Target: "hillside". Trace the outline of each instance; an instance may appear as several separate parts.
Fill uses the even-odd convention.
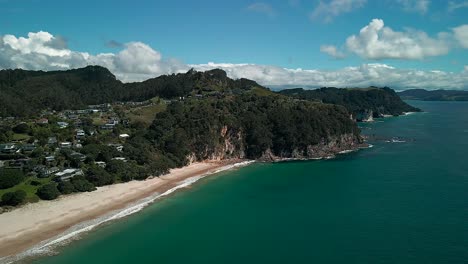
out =
[[[305,90],[301,88],[289,89],[279,91],[279,94],[290,96],[294,98],[321,102],[329,104],[336,104],[344,106],[352,115],[355,120],[360,121],[364,121],[389,115],[397,116],[407,112],[421,111],[420,110],[407,104],[400,99],[394,90],[386,87],[382,88],[371,87],[366,89],[360,88],[350,89],[328,88],[322,88],[314,90]]]
[[[430,91],[422,89],[411,89],[407,90],[397,93],[401,98],[405,100],[412,100],[433,101],[468,101],[468,91],[448,90],[434,90]]]
[[[227,77],[225,72],[217,69],[205,72],[199,72],[192,70],[184,74],[164,75],[141,82],[131,83],[121,83],[108,69],[98,66],[90,66],[83,68],[64,71],[54,71],[48,72],[19,70],[0,70],[0,116],[31,116],[45,109],[57,110],[76,109],[95,104],[108,103],[119,101],[144,101],[157,96],[168,99],[193,94],[214,94],[218,93],[229,94],[241,93],[254,87],[265,89],[253,81],[245,79],[233,80]]]

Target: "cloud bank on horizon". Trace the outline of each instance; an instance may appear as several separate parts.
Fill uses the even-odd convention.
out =
[[[367,63],[335,70],[307,69],[292,69],[269,65],[224,63],[186,64],[178,60],[163,57],[161,53],[143,42],[131,42],[118,46],[122,49],[116,53],[105,53],[93,54],[69,49],[65,38],[42,31],[29,33],[27,37],[8,35],[0,36],[0,69],[10,69],[19,68],[31,70],[63,70],[82,67],[89,65],[99,65],[107,68],[124,82],[140,81],[166,74],[185,72],[191,68],[202,71],[218,68],[225,70],[231,78],[246,78],[254,80],[263,85],[276,88],[298,87],[313,88],[329,86],[345,87],[389,86],[396,89],[421,88],[430,89],[468,89],[468,64],[461,72],[429,71],[410,69],[399,69],[383,63]],[[357,34],[350,37],[345,41],[348,51],[368,59],[392,58],[397,59],[417,59],[445,54],[452,48],[453,43],[462,48],[468,48],[467,38],[468,25],[462,25],[452,29],[452,33],[440,33],[434,39],[419,31],[397,32],[384,26],[383,20],[374,19]],[[322,46],[321,51],[338,58],[345,58],[345,53],[334,46]]]

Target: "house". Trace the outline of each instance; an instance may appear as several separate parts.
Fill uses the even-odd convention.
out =
[[[36,122],[36,124],[41,125],[47,125],[49,122],[47,118],[40,118],[42,119],[38,119]]]
[[[99,127],[103,130],[113,130],[115,128],[115,124],[111,124],[107,123],[104,125],[102,125]]]
[[[123,151],[123,145],[121,144],[108,144],[108,146],[113,147],[118,151],[121,152]]]
[[[41,178],[45,178],[49,177],[52,174],[59,172],[61,170],[57,167],[53,167],[49,168],[45,166],[41,165],[39,166],[37,166],[33,169],[38,173],[38,177]]]
[[[106,166],[106,162],[100,161],[96,161],[95,164],[102,168],[105,168]]]
[[[31,159],[28,158],[24,159],[10,160],[8,163],[8,167],[12,169],[22,169],[31,162]]]
[[[131,137],[127,134],[121,134],[120,133],[119,138],[124,139],[125,139],[129,137]]]
[[[70,155],[71,158],[78,161],[83,162],[86,160],[86,155],[82,154],[78,152],[72,152]]]
[[[61,181],[65,181],[70,179],[76,176],[84,175],[82,170],[81,169],[69,168],[71,169],[66,169],[55,174],[56,177]]]
[[[23,153],[28,154],[32,153],[36,148],[37,147],[33,144],[26,144],[22,146],[21,145],[21,149]]]
[[[126,158],[122,157],[116,157],[112,158],[112,160],[116,160],[124,162],[127,162]]]
[[[63,149],[68,149],[72,147],[72,143],[70,142],[60,142],[59,147]]]
[[[59,127],[59,128],[63,129],[68,127],[69,125],[69,123],[65,122],[57,122],[57,124]]]
[[[81,129],[78,129],[76,132],[76,138],[78,139],[82,138],[86,136],[85,131]]]
[[[52,156],[46,156],[45,159],[46,162],[51,162],[55,161],[55,156],[51,155]]]
[[[18,152],[18,146],[16,144],[12,143],[7,143],[5,144],[0,144],[0,153],[7,154],[11,154],[16,152],[17,150]]]

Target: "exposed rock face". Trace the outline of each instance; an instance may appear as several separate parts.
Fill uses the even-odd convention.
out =
[[[353,134],[345,134],[338,137],[334,137],[327,140],[323,139],[321,143],[314,145],[309,145],[305,151],[301,151],[296,149],[289,155],[274,155],[270,149],[266,151],[263,155],[259,160],[264,161],[269,161],[296,160],[318,159],[325,158],[329,158],[333,157],[340,152],[350,150],[355,150],[368,146],[364,143],[362,138]]]
[[[348,150],[356,150],[366,146],[361,136],[353,134],[344,134],[344,135],[333,137],[328,139],[324,139],[318,144],[314,145],[310,145],[304,150],[295,149],[291,152],[284,152],[278,155],[274,153],[271,149],[267,149],[258,160],[267,162],[287,160],[301,160],[327,158],[333,157],[340,152]],[[243,132],[224,126],[220,132],[221,139],[218,145],[212,150],[205,149],[205,155],[201,158],[192,153],[187,157],[189,164],[201,160],[214,160],[237,159],[246,159]]]

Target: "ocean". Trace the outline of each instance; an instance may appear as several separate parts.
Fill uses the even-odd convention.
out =
[[[75,263],[326,263],[468,263],[468,102],[430,102],[408,101],[426,112],[388,118],[367,124],[360,124],[373,147],[356,152],[340,155],[336,159],[313,161],[270,163],[257,163],[238,169],[223,172],[200,180],[183,191],[177,192],[133,215],[108,223],[84,235],[78,240],[56,249],[57,255],[37,258],[28,262],[44,264]]]

